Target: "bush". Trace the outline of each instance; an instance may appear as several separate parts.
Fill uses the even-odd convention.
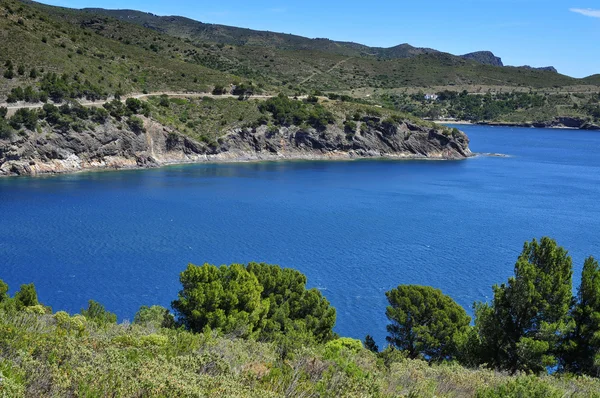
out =
[[[26,108],[22,108],[17,110],[15,114],[10,119],[10,125],[15,129],[19,129],[23,126],[31,131],[35,131],[37,125],[38,117],[38,113],[34,110],[30,110]]]
[[[216,85],[218,86],[215,86],[212,92],[213,95],[223,95],[227,93],[227,91],[224,86],[220,85]]]
[[[116,314],[111,313],[105,309],[105,307],[99,303],[93,300],[89,300],[87,309],[82,309],[81,314],[88,320],[95,322],[96,324],[103,325],[114,324],[117,322],[117,318]]]
[[[344,123],[344,129],[347,134],[354,134],[356,131],[358,127],[357,123],[353,121],[349,120],[346,120]]]
[[[566,396],[562,391],[556,388],[534,376],[522,376],[512,380],[510,380],[496,387],[489,387],[480,389],[477,393],[477,398],[503,398],[507,397],[548,398],[560,398]]]
[[[146,306],[142,306],[135,315],[133,323],[138,324],[144,326],[151,326],[157,329],[163,327],[169,328],[173,327],[175,323],[173,315],[166,308],[159,306],[154,306],[150,307]]]
[[[18,308],[29,307],[35,306],[39,305],[37,294],[34,284],[25,284],[20,286],[20,290],[16,293],[14,297]]]
[[[4,139],[4,140],[12,138],[13,133],[13,129],[11,127],[4,119],[0,119],[0,139]]]
[[[9,288],[7,284],[2,280],[0,278],[0,303],[9,298],[8,292]]]
[[[306,123],[318,130],[325,128],[329,124],[334,122],[333,114],[325,109],[322,105],[316,104],[304,104],[303,102],[295,100],[291,100],[286,96],[281,94],[277,97],[271,98],[259,105],[260,112],[270,112],[276,125],[290,126],[291,125],[301,125]]]
[[[138,117],[134,116],[130,116],[127,122],[127,123],[131,130],[137,134],[144,132],[145,132],[144,124],[142,120]]]

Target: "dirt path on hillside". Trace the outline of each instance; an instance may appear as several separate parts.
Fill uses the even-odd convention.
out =
[[[236,98],[240,96],[229,94],[217,95],[210,93],[193,93],[171,92],[158,92],[149,94],[137,93],[121,96],[121,100],[124,101],[129,98],[133,98],[143,100],[153,96],[159,96],[166,95],[173,98],[202,98],[207,97],[215,99]],[[14,115],[18,109],[40,109],[46,104],[42,103],[38,103],[32,104],[24,103],[13,105],[6,103],[0,103],[0,107],[6,107],[8,110],[7,117]],[[79,105],[86,107],[101,107],[115,98],[110,97],[106,100],[92,101],[87,100],[79,101],[75,100]],[[273,95],[255,95],[248,98],[255,99],[268,99],[274,97]]]
[[[352,59],[354,57],[350,57],[350,58],[345,59],[337,63],[325,72],[318,71],[312,74],[312,75],[300,82],[301,85],[304,84],[310,80],[317,75],[321,74],[325,74],[329,73],[340,66],[344,63]]]

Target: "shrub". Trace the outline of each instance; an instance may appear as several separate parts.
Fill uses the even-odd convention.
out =
[[[2,280],[0,278],[0,303],[9,298],[8,292],[9,288],[7,284]]]
[[[89,300],[87,309],[82,309],[81,313],[86,319],[94,322],[101,325],[113,324],[117,322],[117,318],[116,314],[111,313],[105,309],[103,305],[93,300]]]
[[[539,398],[560,398],[566,396],[563,391],[534,376],[522,376],[512,380],[510,380],[495,387],[489,387],[480,389],[476,394],[477,398],[493,398],[516,397]]]
[[[346,120],[344,123],[344,129],[346,133],[350,134],[354,134],[356,131],[358,127],[357,123],[353,121],[349,120]]]
[[[11,138],[13,134],[13,130],[9,124],[3,119],[0,119],[0,139],[9,139]]]
[[[135,116],[130,116],[127,122],[127,123],[131,130],[137,134],[144,132],[145,130],[143,121],[140,118]]]
[[[25,284],[20,286],[20,290],[16,293],[14,297],[17,304],[18,308],[29,307],[35,306],[39,305],[37,294],[34,284]]]
[[[157,329],[163,327],[169,328],[174,326],[174,318],[172,314],[166,308],[159,306],[154,306],[150,307],[146,306],[142,306],[135,315],[133,323],[138,324],[144,326],[151,326]]]

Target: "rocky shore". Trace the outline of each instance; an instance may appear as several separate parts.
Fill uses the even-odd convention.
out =
[[[546,121],[524,122],[517,123],[509,122],[497,122],[489,121],[473,122],[458,120],[436,120],[435,123],[440,124],[469,125],[500,126],[498,127],[515,127],[538,128],[559,128],[570,129],[593,130],[600,130],[600,124],[590,122],[590,121],[583,119],[571,117],[558,117],[554,119]]]
[[[233,129],[213,143],[207,143],[194,140],[151,119],[144,119],[144,131],[135,132],[124,128],[113,120],[80,132],[71,130],[64,132],[41,129],[37,131],[22,131],[8,140],[0,140],[0,176],[35,175],[78,172],[83,170],[146,168],[181,163],[263,161],[302,159],[346,159],[369,158],[425,159],[462,159],[472,156],[467,135],[457,130],[425,127],[406,121],[396,125],[352,131],[348,131],[335,125],[330,125],[323,131],[293,126],[275,129],[263,126],[253,129]]]

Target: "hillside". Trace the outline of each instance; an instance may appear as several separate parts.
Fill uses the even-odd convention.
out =
[[[404,44],[389,48],[371,47],[355,43],[334,41],[320,38],[312,39],[294,35],[203,23],[182,17],[170,16],[161,17],[153,14],[130,10],[109,10],[96,8],[82,10],[94,15],[100,14],[136,24],[150,29],[199,44],[207,43],[249,48],[274,64],[264,66],[271,69],[263,72],[280,72],[277,64],[282,63],[288,67],[295,65],[304,66],[307,58],[336,56],[340,62],[347,58],[352,58],[356,64],[351,68],[340,67],[341,73],[348,75],[362,71],[367,79],[358,79],[354,76],[328,76],[332,80],[325,89],[352,88],[370,86],[388,88],[392,87],[461,84],[489,84],[494,81],[507,85],[530,85],[535,87],[577,84],[576,79],[542,74],[540,79],[536,79],[536,73],[521,77],[516,75],[533,68],[513,68],[507,74],[516,76],[512,79],[500,73],[494,73],[487,69],[468,70],[470,64],[503,67],[502,60],[489,51],[481,51],[457,56],[441,52],[430,48],[419,48]],[[411,65],[418,70],[428,65],[422,60],[416,60],[412,63],[396,63],[393,68],[379,68],[374,62],[411,59],[430,54],[429,63],[440,63],[442,67],[448,67],[448,59],[456,70],[450,74],[442,74],[435,70],[417,71],[418,75],[407,74],[406,65]],[[238,53],[227,53],[242,62],[253,56],[251,52]],[[259,55],[253,61],[253,67],[261,69],[261,59]],[[538,68],[540,72],[557,72],[553,67]],[[301,79],[302,84],[317,88],[317,86]],[[294,81],[294,75],[289,73],[284,78]],[[386,76],[387,80],[376,81],[382,74]],[[287,61],[291,56],[297,63]],[[311,63],[311,69],[320,66]],[[295,57],[296,53],[301,53],[303,57]],[[539,80],[547,81],[541,85]],[[337,65],[334,61],[331,66]]]
[[[109,91],[116,89],[120,82],[124,91],[164,91],[166,85],[172,91],[184,88],[189,91],[200,91],[213,84],[230,84],[248,79],[267,90],[273,86],[288,93],[319,91],[349,91],[367,88],[390,89],[405,87],[475,85],[544,88],[564,87],[588,83],[549,71],[499,66],[501,62],[492,53],[480,52],[460,57],[430,49],[416,48],[406,44],[386,49],[324,39],[309,39],[298,36],[200,23],[183,17],[158,17],[150,14],[133,11],[91,9],[77,10],[46,6],[34,2],[23,3],[7,0],[1,4],[9,6],[2,28],[6,38],[0,46],[2,53],[13,59],[53,70],[64,70],[71,74],[83,69],[94,78],[89,81]],[[109,59],[109,73],[100,73],[98,68],[103,59]],[[16,85],[14,78],[1,89]],[[160,79],[161,72],[168,79]]]

